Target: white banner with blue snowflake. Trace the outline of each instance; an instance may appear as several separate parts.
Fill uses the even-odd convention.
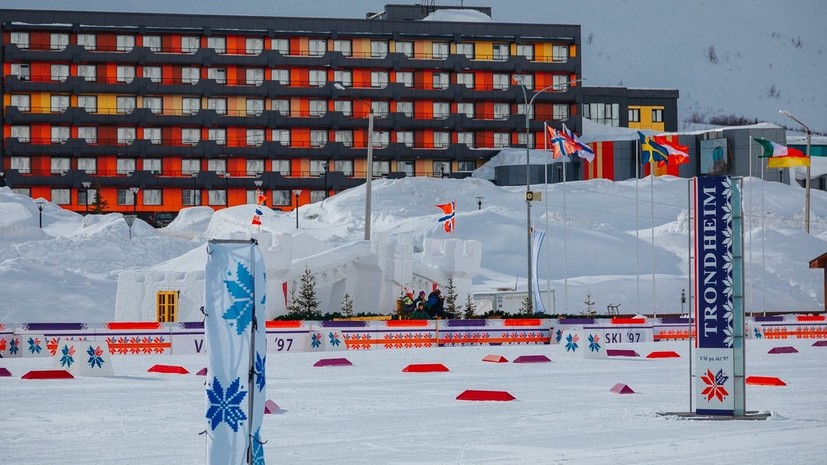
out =
[[[546,313],[546,308],[545,308],[540,287],[539,270],[538,264],[540,251],[543,245],[546,233],[545,230],[537,229],[533,229],[533,234],[532,265],[534,280],[532,286],[532,293],[533,309],[534,313]],[[546,271],[550,274],[550,269]]]
[[[206,387],[207,463],[211,465],[246,464],[264,465],[263,442],[259,436],[266,398],[265,373],[266,350],[265,313],[265,266],[256,243],[248,241],[216,241],[209,242],[205,281],[205,328],[208,357],[208,370]]]

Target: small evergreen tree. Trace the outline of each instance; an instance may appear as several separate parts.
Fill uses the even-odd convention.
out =
[[[344,295],[341,305],[341,310],[344,317],[349,318],[353,317],[353,302],[351,298],[347,292]]]
[[[296,288],[292,287],[290,291],[290,297],[286,308],[287,310],[287,316],[291,319],[301,319],[300,313],[301,311],[296,299]]]
[[[305,319],[321,319],[321,313],[318,307],[320,302],[316,299],[315,284],[315,277],[307,265],[301,279],[301,286],[299,290],[299,294],[296,300],[298,306]]]
[[[446,313],[447,318],[452,319],[458,317],[458,312],[456,303],[457,297],[456,288],[454,285],[452,276],[448,276],[448,282],[446,288],[446,292],[444,309]]]
[[[586,299],[584,303],[586,307],[583,314],[590,317],[594,317],[597,313],[594,307],[595,301],[592,300],[592,296],[588,290],[586,293]]]
[[[99,182],[95,182],[94,187],[95,193],[93,201],[91,205],[92,207],[92,212],[95,214],[100,214],[104,213],[109,206],[107,201],[101,196],[101,186]]]
[[[522,306],[520,310],[520,314],[524,315],[529,316],[533,314],[533,302],[532,297],[530,291],[523,301]]]
[[[475,316],[476,306],[474,302],[470,293],[468,293],[463,315],[464,319],[473,319]]]

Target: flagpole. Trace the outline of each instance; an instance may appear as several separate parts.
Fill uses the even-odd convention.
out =
[[[545,195],[545,225],[546,235],[549,231],[549,204],[550,200],[548,192],[548,176],[549,164],[545,163],[544,175],[545,187],[544,191]],[[546,270],[547,296],[547,301],[551,303],[551,287],[550,283],[551,279],[550,245],[546,245],[547,266]],[[547,122],[544,122],[544,151],[548,157],[549,155],[548,151],[548,127]],[[555,314],[556,312],[556,308],[554,308]]]
[[[635,169],[636,178],[635,187],[635,204],[636,248],[636,298],[637,314],[640,314],[640,265],[639,242],[639,183],[641,159],[640,148],[640,141],[636,140]]]
[[[656,309],[655,292],[656,288],[655,283],[655,235],[654,228],[655,230],[654,201],[654,182],[655,170],[654,157],[650,157],[650,192],[652,227],[651,231],[652,251],[652,304],[653,318],[656,318]]]
[[[564,265],[564,309],[567,315],[568,313],[568,288],[567,284],[568,278],[567,249],[567,226],[566,199],[566,181],[567,161],[570,156],[571,155],[567,154],[563,157],[563,243]]]
[[[257,321],[255,308],[258,295],[257,291],[262,291],[255,288],[256,275],[255,258],[254,250],[257,243],[257,239],[250,239],[250,265],[253,287],[253,304],[252,315],[249,353],[248,398],[248,440],[247,461],[249,465],[253,464],[253,446],[254,437],[253,428],[255,385],[254,387],[255,364]]]
[[[744,268],[749,272],[747,274],[749,278],[748,287],[748,291],[750,307],[754,309],[754,300],[752,296],[752,287],[753,277],[751,276],[753,271],[752,246],[752,234],[754,214],[754,207],[752,194],[754,182],[753,167],[753,157],[752,148],[753,139],[750,135],[749,140],[749,174],[750,178],[749,201],[749,230],[748,237],[750,242],[748,252],[749,262],[749,266]]]
[[[761,166],[762,189],[761,196],[761,203],[762,207],[761,218],[761,223],[762,237],[761,241],[762,253],[762,310],[766,316],[766,277],[765,254],[765,221],[766,213],[764,199],[764,188],[765,184],[764,177],[764,164],[762,161]]]

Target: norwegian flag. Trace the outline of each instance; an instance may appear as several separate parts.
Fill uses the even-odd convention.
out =
[[[257,201],[257,205],[253,216],[251,222],[252,225],[261,227],[261,218],[263,214],[261,207],[266,201],[266,196],[259,189],[256,192]]]
[[[443,223],[444,230],[448,233],[453,234],[454,229],[455,225],[455,201],[444,204],[438,204],[435,206],[439,208],[446,214],[440,218],[439,222]]]

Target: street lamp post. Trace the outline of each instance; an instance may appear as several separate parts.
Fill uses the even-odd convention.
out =
[[[526,157],[526,191],[525,198],[526,202],[527,238],[527,311],[532,312],[534,307],[533,300],[533,278],[532,253],[531,202],[533,198],[531,191],[530,166],[530,146],[529,142],[530,132],[529,122],[534,100],[541,94],[547,90],[557,87],[567,86],[576,82],[582,81],[583,79],[572,80],[564,83],[556,83],[545,87],[535,92],[529,100],[523,76],[519,75],[513,75],[512,78],[521,88],[524,98],[525,106],[524,110],[525,116],[525,135]]]
[[[229,179],[231,176],[228,170],[223,173],[223,175],[225,183],[225,206],[228,207],[230,206],[229,199]]]
[[[198,205],[199,201],[197,187],[197,178],[199,173],[196,171],[194,171],[190,173],[190,174],[193,179],[192,202],[191,202],[193,206]]]
[[[328,198],[328,182],[329,166],[329,162],[325,162],[323,165],[323,171],[322,175],[324,178],[324,199]]]
[[[805,202],[804,223],[805,231],[808,235],[810,232],[810,186],[811,182],[810,179],[811,175],[810,158],[810,151],[812,134],[812,130],[788,111],[786,110],[780,110],[780,113],[786,116],[805,128],[806,132],[806,155],[808,159],[808,163],[806,167],[805,190]]]
[[[296,205],[296,229],[299,229],[299,198],[303,190],[299,190],[297,189],[292,191],[295,197]]]
[[[89,211],[89,207],[88,194],[90,186],[91,186],[91,182],[87,181],[82,181],[82,186],[84,187],[85,199],[85,212],[88,216]]]
[[[43,200],[39,200],[35,202],[39,211],[39,228],[42,229],[42,212],[46,204]]]
[[[139,192],[140,188],[136,187],[130,187],[129,190],[130,190],[132,194],[133,206],[133,214],[136,214],[137,204],[137,193]]]
[[[365,101],[354,96],[359,101],[363,104],[368,106],[369,110],[368,125],[368,136],[366,176],[366,181],[365,186],[366,190],[365,199],[365,223],[364,240],[370,240],[371,236],[371,214],[372,206],[371,206],[373,167],[373,143],[374,121],[375,116],[373,107]],[[346,87],[340,83],[336,82],[334,88],[341,91],[347,91]]]

